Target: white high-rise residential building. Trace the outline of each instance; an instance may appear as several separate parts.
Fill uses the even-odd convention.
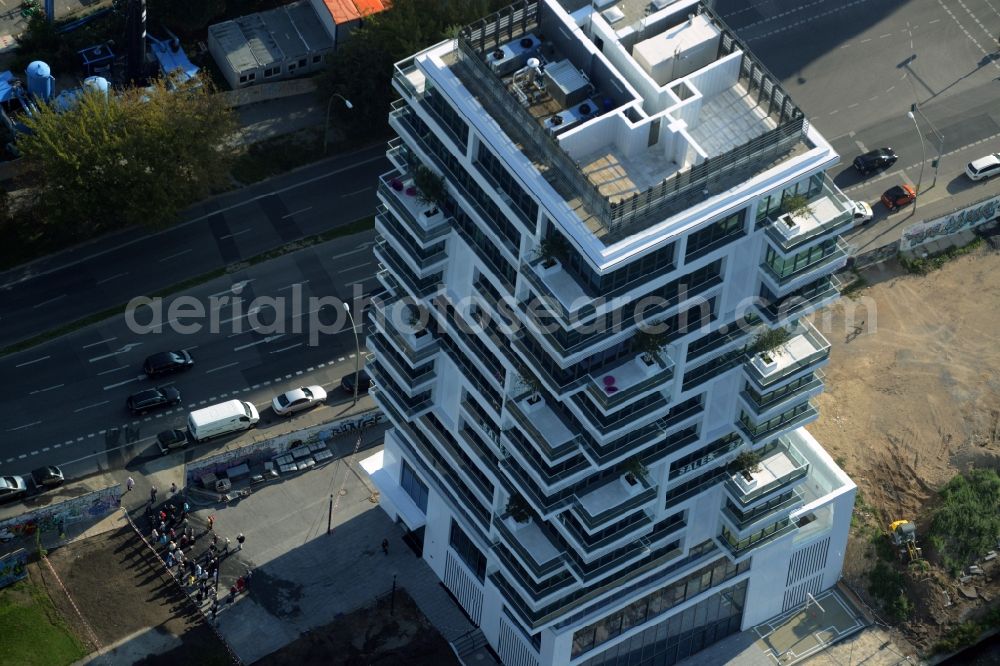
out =
[[[368,461],[384,510],[409,531],[408,538],[507,665],[671,664],[733,633],[800,605],[839,578],[856,487],[804,427],[818,416],[811,399],[821,391],[830,344],[804,317],[839,297],[833,272],[845,264],[847,248],[837,235],[852,225],[852,205],[824,173],[840,159],[770,74],[709,8],[693,0],[542,1],[517,3],[397,65],[394,83],[401,97],[390,114],[392,171],[381,178],[375,252],[386,293],[370,314],[368,345],[374,397],[393,425],[382,452]]]

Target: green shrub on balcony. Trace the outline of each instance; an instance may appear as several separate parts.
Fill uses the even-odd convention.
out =
[[[417,199],[423,204],[428,206],[432,205],[443,206],[447,200],[447,192],[444,179],[426,166],[422,165],[418,165],[413,171],[414,186],[418,189]]]
[[[627,482],[631,485],[635,485],[640,477],[645,477],[648,473],[648,469],[637,455],[627,459],[620,464],[620,469],[624,474]]]
[[[773,329],[767,329],[759,333],[755,338],[748,351],[752,355],[757,354],[761,354],[764,361],[770,363],[773,359],[771,354],[774,350],[788,342],[792,337],[791,333],[783,327]]]
[[[509,498],[505,511],[515,522],[522,524],[529,522],[533,514],[531,508],[526,501],[521,495],[515,494]]]

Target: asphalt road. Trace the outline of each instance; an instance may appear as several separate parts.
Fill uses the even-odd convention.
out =
[[[210,200],[191,208],[184,216],[185,222],[156,234],[141,230],[122,233],[0,274],[0,346],[6,346],[58,326],[125,303],[135,296],[149,294],[184,280],[245,259],[290,242],[340,226],[373,213],[376,203],[377,176],[392,167],[384,155],[385,147],[381,144],[351,154],[332,158],[288,174]]]
[[[205,284],[183,295],[167,298],[158,308],[162,314],[160,332],[153,330],[154,306],[140,306],[130,318],[125,314],[29,350],[0,359],[0,370],[6,379],[0,386],[0,443],[0,473],[20,473],[43,464],[58,464],[118,446],[121,433],[128,429],[134,439],[148,438],[169,427],[184,427],[187,411],[237,396],[259,405],[262,418],[274,418],[267,405],[275,394],[303,385],[320,384],[335,392],[342,376],[354,370],[355,340],[340,302],[350,302],[377,287],[371,244],[374,233],[370,231],[301,250]],[[124,407],[127,395],[155,385],[172,385],[181,391],[182,406],[133,418]],[[187,348],[197,362],[193,369],[157,381],[149,380],[140,372],[143,359],[154,352]],[[200,304],[205,313],[202,317],[185,316]],[[319,301],[318,297],[336,297],[337,302]],[[359,332],[363,344],[363,321]]]
[[[973,183],[964,176],[964,166],[973,159],[1000,150],[1000,68],[1000,5],[993,0],[967,0],[958,4],[930,0],[782,0],[750,3],[746,0],[719,0],[714,6],[775,76],[811,121],[842,156],[843,163],[829,172],[839,187],[853,199],[870,202],[876,215],[873,223],[846,236],[859,253],[899,238],[904,228],[923,219],[932,219],[980,199],[1000,194],[1000,181]],[[855,155],[884,145],[894,148],[901,159],[886,172],[862,180],[849,165]],[[920,184],[922,193],[916,216],[910,208],[890,215],[877,201],[885,190],[899,183]],[[907,113],[913,104],[918,104],[916,119],[925,143]],[[942,154],[936,181],[931,161]]]

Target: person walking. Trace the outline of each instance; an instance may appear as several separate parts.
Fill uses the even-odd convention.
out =
[[[207,531],[213,531],[214,529],[215,516],[214,515],[210,515],[207,520]]]
[[[134,487],[135,482],[133,478],[129,476],[126,481],[126,493],[132,491]]]
[[[177,486],[175,482],[171,482],[170,493],[175,495],[178,489]]]
[[[389,548],[389,543],[388,541],[385,537],[382,541],[381,546],[383,552],[387,557]]]
[[[249,592],[251,580],[253,575],[253,571],[251,568],[247,568],[246,573],[244,577],[246,588]]]
[[[245,537],[243,533],[241,532],[240,532],[237,537],[238,547],[237,546],[237,551],[241,551],[243,547],[245,541]]]
[[[150,501],[151,503],[155,503],[157,491],[157,489],[155,485],[150,487]]]
[[[222,553],[227,553],[229,552],[230,544],[231,544],[230,540],[227,536],[225,539],[225,542]]]

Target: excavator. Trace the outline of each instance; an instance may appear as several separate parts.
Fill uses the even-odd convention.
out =
[[[896,520],[889,525],[890,536],[900,558],[912,563],[922,560],[922,549],[917,546],[916,533],[916,527],[914,523],[905,519],[903,520]]]

